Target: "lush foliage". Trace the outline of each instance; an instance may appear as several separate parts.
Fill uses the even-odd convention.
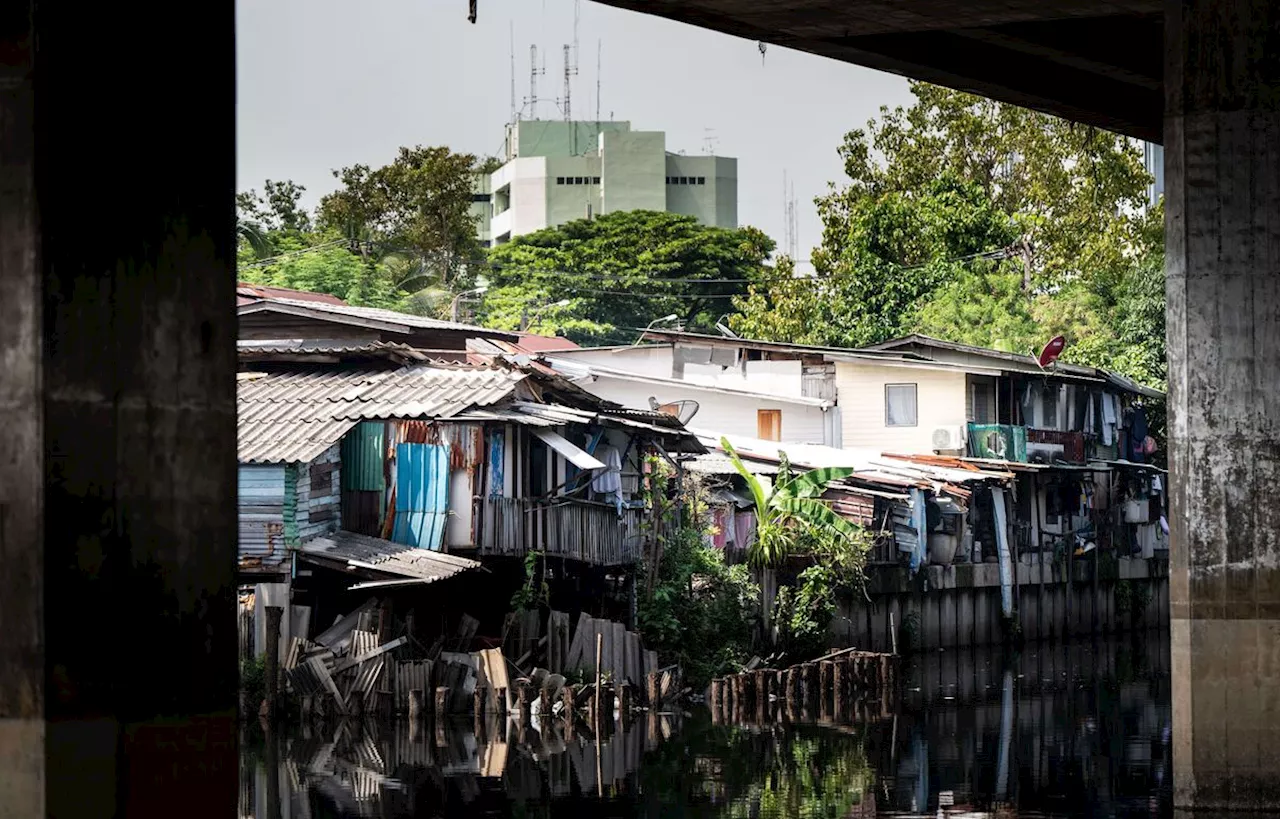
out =
[[[758,592],[745,566],[727,566],[722,551],[708,545],[704,538],[710,523],[699,485],[691,478],[685,487],[680,505],[671,502],[670,483],[674,477],[665,462],[653,461],[650,476],[655,513],[662,518],[654,528],[662,534],[655,576],[647,579],[651,593],[640,597],[637,606],[639,628],[648,648],[657,650],[663,663],[679,663],[686,678],[697,688],[716,676],[739,669],[749,656],[758,613]]]
[[[545,553],[530,551],[526,554],[524,561],[525,582],[513,595],[510,606],[513,611],[536,609],[549,606],[550,596],[550,587],[547,579]]]
[[[836,609],[837,570],[826,563],[817,563],[801,572],[796,585],[779,587],[775,601],[774,618],[776,633],[775,647],[790,663],[820,655],[828,645],[827,630]]]
[[[322,199],[315,220],[300,202],[306,189],[292,182],[266,181],[262,194],[252,190],[237,195],[238,276],[242,281],[332,294],[357,305],[382,307],[429,315],[445,315],[455,292],[470,285],[484,253],[475,237],[475,217],[471,214],[473,174],[490,162],[440,147],[402,148],[393,163],[374,169],[361,164],[333,172],[343,186]]]
[[[831,484],[852,474],[855,469],[840,467],[815,469],[793,476],[784,455],[778,474],[773,480],[750,472],[726,437],[721,438],[721,446],[747,485],[755,503],[757,520],[755,538],[749,554],[750,561],[757,566],[775,567],[792,554],[815,553],[853,559],[866,550],[869,540],[865,531],[836,514],[821,497]]]
[[[730,296],[746,292],[746,282],[757,280],[766,273],[765,260],[774,247],[772,240],[754,228],[727,229],[702,225],[693,217],[662,212],[630,211],[581,220],[521,236],[488,252],[487,289],[478,313],[486,325],[516,330],[526,320],[536,332],[561,334],[585,344],[627,343],[636,340],[637,331],[656,319],[674,314],[684,325],[711,329],[718,317],[730,310]],[[566,299],[569,304],[549,307]]]
[[[817,344],[862,345],[913,332],[1024,353],[1059,333],[1068,337],[1067,360],[1112,367],[1157,387],[1164,383],[1160,208],[1146,208],[1148,177],[1137,143],[1117,135],[970,95],[916,82],[912,107],[886,110],[865,129],[850,131],[840,149],[848,181],[816,202],[824,225],[823,243],[811,254],[816,276],[796,278],[780,263],[777,275],[751,288],[729,325],[746,336]]]

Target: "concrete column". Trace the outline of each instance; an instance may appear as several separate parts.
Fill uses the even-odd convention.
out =
[[[1171,496],[1171,592],[1175,805],[1190,808],[1260,809],[1280,804],[1280,506],[1275,499],[1280,480],[1280,5],[1264,0],[1172,0],[1166,3],[1166,96],[1165,144]]]
[[[78,9],[20,0],[0,5],[0,424],[0,764],[0,803],[14,815],[135,815],[187,804],[202,815],[230,815],[236,804],[235,458],[233,236],[235,76],[233,3],[194,3],[175,18],[170,6],[150,0],[124,7],[91,4]]]

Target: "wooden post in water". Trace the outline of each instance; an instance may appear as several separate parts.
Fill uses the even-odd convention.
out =
[[[818,669],[815,663],[806,663],[803,667],[804,696],[802,713],[804,721],[808,722],[812,720],[816,711],[819,687],[818,682]]]
[[[618,719],[620,727],[624,727],[630,723],[631,719],[632,697],[632,688],[629,684],[623,683],[619,689],[619,714]]]
[[[835,664],[831,661],[824,661],[819,665],[820,681],[820,693],[821,701],[819,709],[822,720],[831,720],[834,700],[834,672]]]
[[[738,675],[741,680],[741,684],[743,689],[743,706],[742,721],[748,721],[755,711],[756,698],[755,683],[755,676],[747,672],[743,672]]]
[[[838,724],[843,723],[845,719],[845,696],[846,672],[847,662],[843,659],[838,659],[832,663],[832,719]]]
[[[772,687],[773,677],[773,671],[761,671],[755,672],[755,722],[762,724],[769,722],[769,691]]]
[[[801,675],[799,667],[794,666],[785,671],[786,708],[788,720],[796,722],[800,709],[800,679]]]
[[[518,719],[519,723],[522,727],[530,722],[531,706],[529,698],[529,691],[530,685],[526,682],[517,682],[517,697]]]
[[[656,711],[661,704],[660,689],[660,673],[655,671],[648,674],[646,682],[648,706],[652,711]],[[721,680],[721,696],[723,693],[723,685]]]
[[[435,718],[440,721],[444,720],[447,714],[448,710],[449,689],[444,686],[440,686],[435,689],[434,708]]]
[[[265,716],[269,724],[274,721],[276,714],[279,680],[279,646],[283,608],[269,605],[266,609],[266,645],[264,650],[265,670]]]
[[[551,717],[552,697],[551,688],[544,686],[539,693],[540,719],[540,725],[546,726]]]
[[[717,678],[711,680],[708,690],[708,706],[714,723],[719,723],[721,720],[721,701],[722,697],[723,683],[721,679]]]

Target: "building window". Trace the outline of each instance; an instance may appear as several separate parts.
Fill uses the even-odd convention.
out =
[[[781,441],[781,410],[771,409],[762,409],[757,411],[757,418],[758,438],[762,440]]]
[[[567,182],[565,182],[566,177],[557,177],[556,185],[563,185]]]
[[[885,389],[886,427],[913,427],[918,425],[917,398],[917,384],[886,384]]]
[[[592,178],[592,184],[600,184],[601,180],[601,178],[597,176]]]
[[[706,181],[705,177],[697,177],[697,184],[700,185],[705,185]]]
[[[489,202],[491,198],[490,194],[484,193],[474,193],[472,196],[472,202]]]

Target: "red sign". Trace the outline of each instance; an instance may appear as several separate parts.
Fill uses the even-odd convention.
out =
[[[1046,344],[1039,356],[1039,364],[1043,369],[1056,361],[1061,354],[1065,346],[1066,342],[1064,336],[1056,336]]]

